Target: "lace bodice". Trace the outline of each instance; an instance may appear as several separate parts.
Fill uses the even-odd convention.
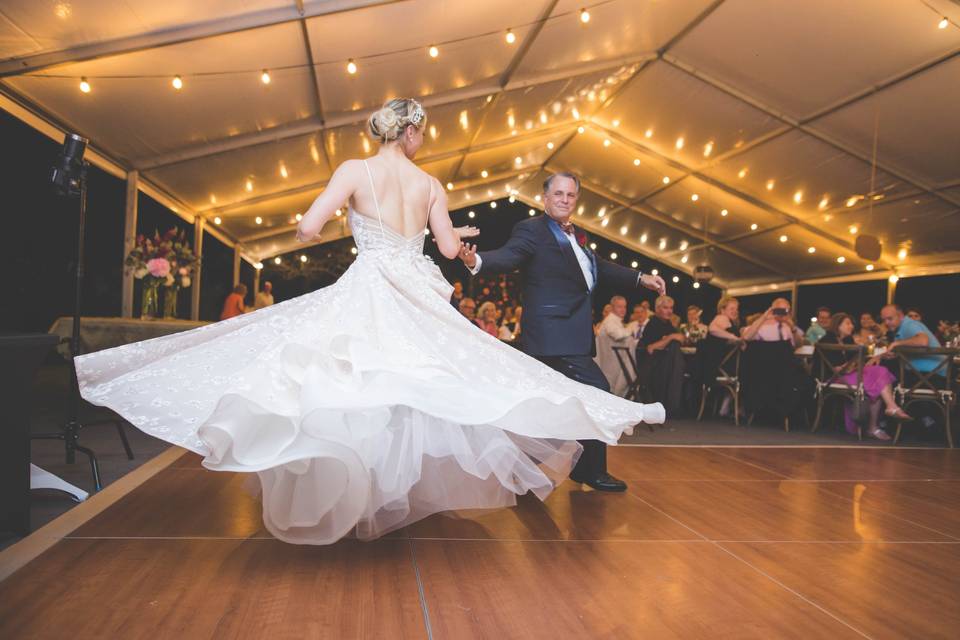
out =
[[[399,254],[414,257],[422,255],[425,236],[423,231],[410,238],[406,238],[377,220],[357,213],[351,209],[348,215],[348,221],[358,249],[359,255],[366,255],[389,254],[395,256]]]
[[[366,160],[363,163],[368,175],[372,194],[376,209],[377,220],[360,214],[351,208],[347,217],[360,255],[370,256],[380,254],[388,254],[393,256],[406,255],[410,257],[422,257],[425,229],[412,237],[408,238],[404,236],[383,224],[382,217],[372,173]]]

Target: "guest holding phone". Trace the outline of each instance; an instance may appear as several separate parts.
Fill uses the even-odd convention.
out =
[[[766,342],[789,341],[794,348],[800,347],[804,340],[804,334],[796,325],[790,314],[790,303],[784,298],[776,298],[768,310],[743,330],[743,338],[747,341],[761,341]]]

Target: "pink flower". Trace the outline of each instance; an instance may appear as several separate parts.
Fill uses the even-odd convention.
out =
[[[147,262],[147,268],[150,274],[151,275],[158,278],[164,278],[170,273],[170,266],[169,261],[163,258],[154,258]]]

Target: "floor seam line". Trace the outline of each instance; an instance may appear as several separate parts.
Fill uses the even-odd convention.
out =
[[[433,640],[432,626],[431,625],[428,605],[426,601],[424,588],[418,564],[416,558],[414,541],[407,536],[407,540],[410,551],[412,564],[417,584],[419,600],[423,617],[428,640]]]

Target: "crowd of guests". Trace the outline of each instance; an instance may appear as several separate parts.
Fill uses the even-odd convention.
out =
[[[519,287],[515,279],[506,274],[493,278],[477,277],[474,282],[475,297],[468,296],[464,290],[463,283],[459,280],[454,282],[451,303],[464,316],[484,331],[501,340],[512,343],[519,339],[521,332],[522,306],[517,302]]]
[[[701,321],[702,310],[693,304],[686,309],[686,322],[681,322],[671,296],[659,296],[651,309],[646,303],[637,304],[626,318],[626,300],[616,295],[604,309],[596,328],[598,351],[597,362],[608,378],[615,393],[625,393],[627,377],[638,377],[642,402],[661,401],[673,413],[696,406],[702,382],[710,386],[718,375],[730,375],[732,367],[720,372],[721,362],[736,345],[743,351],[739,376],[743,389],[742,414],[770,407],[786,417],[813,399],[814,383],[810,358],[805,368],[796,355],[805,345],[826,344],[864,345],[870,355],[859,373],[853,351],[829,350],[833,377],[856,386],[861,375],[866,396],[861,413],[854,416],[852,403],[845,408],[844,423],[848,431],[856,434],[859,426],[866,435],[885,441],[891,438],[882,425],[913,419],[897,403],[894,392],[901,371],[892,351],[901,346],[938,346],[958,343],[958,324],[940,321],[936,334],[923,323],[921,311],[888,304],[881,309],[879,324],[870,312],[862,313],[856,321],[850,314],[821,307],[806,332],[796,324],[789,300],[777,297],[765,312],[750,315],[742,322],[737,298],[723,296],[709,325]],[[943,356],[912,356],[903,385],[909,387],[917,381],[917,374],[933,373],[935,383],[944,384]],[[624,371],[623,358],[610,357],[617,346],[633,348],[635,371]],[[729,412],[729,396],[725,397],[721,414]],[[803,355],[812,358],[811,346]]]

